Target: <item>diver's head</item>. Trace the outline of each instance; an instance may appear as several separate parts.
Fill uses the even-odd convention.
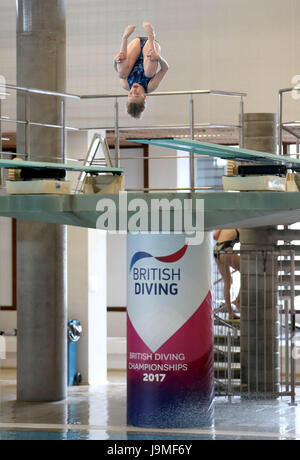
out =
[[[128,114],[135,118],[141,118],[143,112],[146,106],[146,96],[144,88],[140,85],[136,83],[134,83],[131,88],[128,97],[127,106],[127,110]]]

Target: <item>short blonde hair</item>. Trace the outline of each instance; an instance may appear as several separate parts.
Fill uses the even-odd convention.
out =
[[[139,119],[142,117],[142,113],[145,109],[146,105],[145,99],[142,100],[138,102],[132,102],[128,101],[127,104],[127,113],[134,118]]]

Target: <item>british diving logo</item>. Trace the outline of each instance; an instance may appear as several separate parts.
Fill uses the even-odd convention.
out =
[[[131,260],[130,267],[130,271],[132,271],[133,266],[140,260],[146,258],[153,258],[161,262],[166,263],[174,263],[180,260],[185,254],[189,244],[185,244],[180,250],[175,253],[172,254],[167,256],[155,257],[149,253],[141,251],[135,253],[132,258]]]
[[[135,253],[131,260],[130,267],[130,271],[132,274],[134,282],[134,291],[135,295],[152,295],[156,296],[165,295],[178,295],[178,283],[181,279],[181,269],[154,267],[147,268],[143,267],[135,267],[136,263],[142,260],[151,258],[156,260],[165,264],[171,264],[177,262],[183,258],[186,253],[189,244],[185,244],[180,250],[170,255],[157,257],[147,252],[141,251]]]

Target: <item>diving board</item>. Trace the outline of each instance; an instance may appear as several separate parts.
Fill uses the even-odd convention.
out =
[[[146,144],[194,153],[196,155],[215,157],[224,159],[245,162],[250,162],[271,165],[284,165],[288,168],[296,172],[300,172],[300,160],[287,156],[279,155],[258,151],[241,148],[230,147],[217,144],[195,141],[196,140],[176,139],[130,139],[126,139],[131,142]]]
[[[103,167],[88,166],[67,164],[62,163],[40,162],[33,161],[15,160],[10,160],[0,159],[0,168],[9,169],[46,169],[59,170],[90,173],[88,174],[96,175],[104,173],[111,173],[115,175],[121,175],[123,172],[123,168]]]

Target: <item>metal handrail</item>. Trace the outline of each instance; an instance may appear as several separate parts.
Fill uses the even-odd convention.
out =
[[[172,91],[156,92],[150,93],[146,96],[164,96],[185,95],[198,95],[209,94],[222,96],[237,97],[246,97],[248,93],[238,92],[234,92],[206,89],[208,90],[192,90]],[[118,93],[114,94],[106,94],[84,95],[79,96],[82,99],[89,99],[112,98],[120,98],[127,97],[126,93]]]
[[[282,130],[284,130],[295,137],[297,138],[295,139],[300,139],[300,134],[293,132],[293,130],[289,128],[284,124],[282,124]],[[300,122],[299,125],[300,127]]]
[[[0,87],[12,89],[17,91],[35,94],[45,95],[75,99],[97,99],[102,98],[106,99],[127,97],[128,95],[125,93],[105,94],[80,95],[63,92],[59,92],[43,90],[36,88],[30,88],[9,84],[1,84],[0,82]],[[246,97],[248,93],[241,92],[237,92],[218,90],[214,90],[208,89],[206,90],[191,90],[173,91],[157,92],[149,93],[148,96],[159,96],[186,95],[209,94],[222,96],[237,97]]]
[[[244,115],[244,105],[243,98],[247,96],[247,93],[213,90],[208,89],[206,90],[194,90],[178,91],[158,92],[150,93],[149,96],[167,96],[190,95],[190,120],[189,124],[190,132],[190,138],[194,140],[194,131],[195,127],[194,114],[194,108],[193,95],[201,95],[208,94],[221,96],[238,97],[241,99],[240,104],[240,118],[241,122],[239,127],[240,131],[240,144],[242,148],[244,145],[243,121]],[[114,120],[115,142],[115,166],[119,166],[120,149],[119,140],[119,134],[121,129],[119,125],[119,113],[118,98],[122,98],[127,97],[127,94],[121,93],[115,94],[106,94],[82,95],[80,99],[115,99],[114,109],[115,113]],[[195,176],[194,167],[194,155],[191,151],[190,158],[190,188],[192,192],[195,191],[194,176]]]
[[[0,107],[0,135],[1,133],[1,121],[25,125],[25,159],[30,159],[30,130],[31,126],[37,126],[60,129],[61,131],[61,158],[64,163],[66,160],[66,135],[68,130],[95,129],[96,128],[75,128],[66,126],[66,99],[73,99],[79,100],[90,99],[114,99],[114,127],[108,129],[114,129],[115,137],[115,166],[119,166],[120,152],[120,139],[119,135],[121,129],[133,129],[132,127],[122,128],[119,125],[119,110],[118,99],[127,97],[127,93],[83,95],[73,94],[62,92],[49,91],[35,88],[28,88],[20,86],[0,83],[0,87],[8,88],[16,91],[25,93],[25,120],[13,120],[2,116],[1,104]],[[240,129],[240,146],[243,147],[244,143],[243,123],[244,115],[244,98],[248,95],[243,92],[237,92],[207,89],[203,90],[193,90],[175,91],[155,92],[148,95],[151,96],[166,96],[189,95],[190,99],[189,104],[190,104],[189,125],[184,125],[190,129],[190,138],[194,139],[195,135],[194,131],[196,127],[214,127],[226,128],[231,127]],[[240,125],[227,125],[205,124],[195,123],[194,114],[194,106],[193,95],[203,95],[205,94],[240,98]],[[57,97],[61,99],[61,124],[55,125],[42,123],[32,122],[30,118],[30,97],[34,94]],[[191,151],[190,158],[190,190],[195,191],[194,155]],[[152,129],[159,126],[146,127],[140,129]],[[0,138],[0,152],[2,152],[2,141]],[[165,128],[170,127],[165,125]]]
[[[204,123],[195,123],[194,128],[202,129],[209,128],[219,129],[236,128],[241,128],[241,125],[231,124],[226,124]],[[190,128],[190,125],[178,124],[167,124],[147,125],[143,126],[139,124],[139,129],[142,130],[153,129],[157,128],[162,129],[169,129],[173,128],[184,129]],[[80,131],[100,129],[107,130],[113,130],[115,126],[111,126],[91,127],[84,128],[86,127],[76,128]],[[119,126],[120,131],[124,130],[128,131],[132,130],[136,130],[136,126]]]
[[[295,137],[296,137],[297,141],[297,153],[299,153],[299,144],[298,140],[300,139],[300,135],[299,135],[291,130],[290,127],[300,127],[300,121],[286,122],[285,124],[283,121],[283,95],[287,93],[290,93],[296,91],[300,91],[294,88],[287,88],[283,89],[280,89],[278,93],[278,155],[282,154],[283,136],[282,134],[283,130],[284,130]]]
[[[214,313],[214,317],[218,322],[219,323],[223,326],[235,332],[236,332],[240,329],[239,328],[231,324],[229,324],[229,322],[225,320],[220,317],[219,317],[217,313]]]
[[[6,117],[2,117],[4,116],[0,117],[0,121],[2,121],[10,123],[21,124],[25,125],[28,123],[32,126],[34,126],[50,128],[62,129],[63,127],[63,125],[58,125],[45,123],[41,123],[29,121],[25,121],[13,119]],[[65,129],[71,131],[79,131],[79,128],[77,128],[65,126]]]
[[[293,86],[292,88],[288,88],[282,89],[279,90],[279,94],[280,92],[281,94],[291,92],[295,90],[295,89]]]
[[[57,97],[70,98],[75,99],[79,99],[82,97],[81,96],[73,94],[71,94],[63,92],[59,92],[43,90],[35,88],[30,88],[9,84],[4,84],[0,83],[0,87],[2,87],[12,89],[17,91],[18,92],[23,92],[31,94],[36,94],[52,96]]]

